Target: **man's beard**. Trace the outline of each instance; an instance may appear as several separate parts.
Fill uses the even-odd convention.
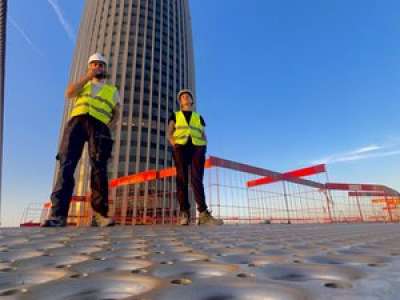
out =
[[[107,75],[104,71],[104,73],[96,74],[94,77],[98,79],[104,79],[108,76]]]

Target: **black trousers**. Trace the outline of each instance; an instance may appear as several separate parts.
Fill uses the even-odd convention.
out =
[[[195,146],[190,143],[186,145],[175,145],[174,147],[173,156],[177,172],[176,180],[177,196],[181,211],[190,212],[190,207],[188,191],[188,182],[189,166],[191,170],[191,183],[197,205],[198,212],[204,212],[207,208],[205,200],[205,196],[203,183],[206,148],[205,146]]]
[[[88,142],[88,149],[91,167],[91,205],[94,210],[104,216],[107,216],[108,210],[108,187],[107,162],[111,155],[113,141],[112,141],[109,128],[103,123],[88,115],[81,115],[72,118],[67,124],[65,128],[57,157],[59,161],[59,170],[55,185],[51,197],[52,204],[51,217],[67,217],[75,183],[74,178],[74,173],[78,162],[81,156],[85,142]]]

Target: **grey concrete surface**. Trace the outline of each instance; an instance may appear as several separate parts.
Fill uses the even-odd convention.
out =
[[[148,300],[169,299],[217,300],[334,299],[400,299],[400,224],[349,224],[315,225],[226,225],[219,227],[139,226],[133,227],[48,229],[42,228],[0,229],[0,299],[62,299],[66,300],[79,299],[87,300],[100,299],[135,299]]]

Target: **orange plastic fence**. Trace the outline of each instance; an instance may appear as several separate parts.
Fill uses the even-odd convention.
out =
[[[265,222],[288,223],[368,222],[396,221],[400,219],[400,213],[397,209],[397,203],[389,200],[399,196],[399,192],[382,185],[365,184],[327,183],[319,174],[327,171],[323,164],[281,173],[262,168],[217,157],[211,155],[204,164],[207,169],[204,180],[207,203],[215,215],[222,218],[228,222],[261,223]],[[110,200],[110,206],[115,217],[124,224],[171,224],[176,222],[179,214],[179,208],[177,204],[174,178],[177,170],[173,167],[158,170],[148,170],[135,174],[111,180],[109,184],[115,199]],[[92,215],[89,196],[73,197],[69,214],[69,223],[79,226],[89,224]],[[48,211],[51,206],[50,202],[46,202],[42,209]],[[371,200],[376,198],[383,199],[380,206]]]
[[[326,172],[326,169],[324,164],[320,164],[320,165],[313,166],[295,170],[278,175],[274,176],[268,176],[254,180],[248,181],[247,183],[247,187],[254,187],[260,185],[272,183],[278,181],[287,180],[295,178],[304,177],[314,175],[320,173]]]

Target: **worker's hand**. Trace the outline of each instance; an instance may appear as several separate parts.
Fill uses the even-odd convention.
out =
[[[112,130],[116,129],[117,125],[116,127],[117,123],[116,118],[114,118],[108,123],[108,127]]]
[[[88,80],[92,80],[95,76],[103,73],[103,70],[96,68],[90,68],[90,66],[87,72],[86,76]]]
[[[175,141],[173,139],[169,139],[169,143],[170,143],[172,147],[175,147]]]
[[[97,70],[95,69],[93,69],[89,68],[86,74],[87,81],[88,80],[92,80],[97,74]]]
[[[112,130],[116,129],[117,127],[118,122],[120,117],[120,103],[118,102],[113,109],[112,114],[111,120],[110,121],[108,125],[108,127]]]
[[[79,81],[72,83],[68,86],[66,91],[65,94],[66,98],[71,99],[75,98],[82,90],[85,84],[90,81],[97,75],[103,73],[103,71],[97,67],[89,66],[85,75],[81,77]]]

